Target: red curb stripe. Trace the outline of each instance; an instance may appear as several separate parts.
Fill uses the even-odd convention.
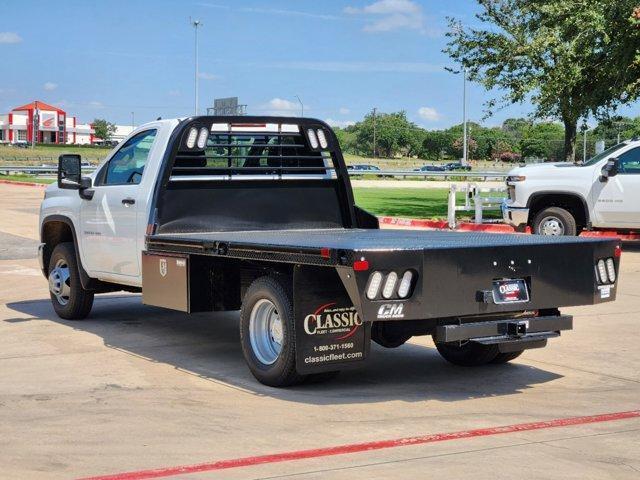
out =
[[[46,187],[50,184],[44,184],[32,182],[28,182],[16,181],[6,180],[0,179],[0,184],[4,184],[22,186],[42,187]]]
[[[207,463],[128,472],[123,473],[85,478],[80,480],[140,480],[244,467],[322,457],[348,454],[447,441],[519,432],[613,421],[635,418],[640,418],[640,410],[611,413],[589,416],[583,416],[528,423],[477,429],[446,433],[439,433],[421,436],[343,445],[316,449],[303,450],[234,459],[223,460]]]

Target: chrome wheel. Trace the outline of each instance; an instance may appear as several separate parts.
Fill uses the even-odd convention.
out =
[[[557,217],[550,216],[542,219],[539,230],[542,235],[555,236],[560,236],[565,235],[565,227],[563,222]]]
[[[49,287],[50,291],[56,298],[59,304],[63,306],[67,305],[69,301],[71,291],[70,284],[70,276],[69,267],[65,259],[59,259],[49,274]]]
[[[249,332],[250,341],[253,352],[256,357],[263,365],[270,365],[275,363],[282,349],[282,346],[284,334],[282,321],[273,302],[266,299],[261,299],[254,305],[250,315]]]

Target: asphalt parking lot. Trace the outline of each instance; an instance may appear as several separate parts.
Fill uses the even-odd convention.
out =
[[[111,478],[258,478],[446,478],[503,479],[522,478],[607,479],[640,478],[640,249],[633,247],[623,253],[618,301],[594,307],[566,309],[575,316],[574,330],[552,341],[546,349],[529,351],[512,364],[479,368],[453,367],[440,358],[429,339],[419,338],[393,351],[374,346],[368,363],[329,382],[279,390],[257,384],[245,366],[238,341],[237,314],[188,315],[142,306],[138,295],[116,294],[97,298],[91,318],[78,322],[59,320],[50,306],[46,282],[38,270],[35,254],[40,188],[0,185],[0,477],[4,479],[76,478],[130,473]],[[290,453],[336,446],[335,455]],[[451,433],[413,442],[402,438]],[[612,414],[598,419],[566,420],[567,418]],[[354,443],[388,441],[358,449]],[[535,428],[521,424],[553,421]]]

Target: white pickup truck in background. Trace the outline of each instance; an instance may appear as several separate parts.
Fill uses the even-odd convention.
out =
[[[521,231],[531,226],[533,233],[544,235],[577,235],[584,230],[605,229],[623,231],[640,229],[640,140],[631,140],[615,145],[582,164],[558,163],[529,165],[511,170],[507,179],[508,198],[502,206],[504,221]]]

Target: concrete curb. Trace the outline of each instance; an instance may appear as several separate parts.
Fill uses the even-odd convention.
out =
[[[401,226],[415,228],[446,230],[450,229],[446,220],[434,220],[412,219],[400,218],[383,216],[379,217],[380,225],[386,225]],[[501,233],[516,233],[512,226],[502,224],[486,224],[464,223],[459,223],[455,231],[477,231]]]
[[[0,184],[14,185],[21,186],[29,186],[34,187],[45,188],[50,184],[44,184],[32,182],[26,182],[18,181],[6,180],[0,179]]]

